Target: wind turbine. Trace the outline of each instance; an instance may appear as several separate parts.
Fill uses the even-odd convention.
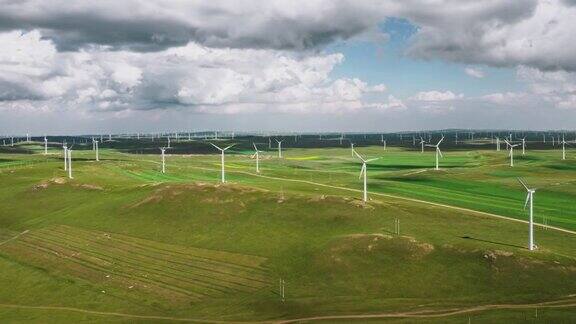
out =
[[[565,150],[565,146],[567,143],[565,140],[564,136],[563,134],[561,145],[562,143],[562,160],[565,160],[566,158]]]
[[[521,144],[511,144],[506,140],[504,140],[509,148],[510,163],[510,167],[513,167],[514,165],[514,161],[513,154],[514,148],[520,145]]]
[[[536,190],[537,189],[529,188],[519,177],[518,180],[526,190],[527,191],[527,195],[524,207],[525,210],[529,203],[529,242],[528,247],[530,251],[534,250],[537,246],[534,244],[534,240],[533,217],[533,196]]]
[[[165,152],[167,148],[163,147],[158,149],[162,150],[161,151],[162,168],[162,173],[165,173]]]
[[[99,161],[99,149],[98,144],[99,144],[98,140],[93,139],[93,144],[95,148],[95,155],[96,161]]]
[[[46,136],[45,135],[44,140],[44,155],[46,155],[49,153],[47,152],[48,140]]]
[[[63,145],[64,155],[63,153],[64,157],[64,171],[67,171],[68,169],[68,165],[67,161],[68,157],[68,149],[66,145],[65,144]]]
[[[67,149],[68,161],[68,177],[71,179],[73,179],[72,172],[72,145],[71,147]]]
[[[434,147],[436,150],[436,159],[435,170],[439,170],[439,157],[443,157],[443,156],[439,147],[439,146],[444,139],[443,135],[442,137],[438,143],[436,145],[426,144],[426,146],[430,147]]]
[[[424,150],[425,142],[422,137],[420,137],[421,151],[421,153],[424,153]]]
[[[380,159],[380,157],[366,160],[362,157],[355,151],[352,152],[362,161],[362,166],[359,178],[363,177],[363,201],[366,202],[368,197],[367,194],[367,163]]]
[[[235,144],[230,145],[224,148],[223,149],[219,147],[212,143],[209,143],[216,148],[221,151],[221,182],[223,183],[227,182],[225,180],[225,151],[235,145]]]
[[[283,140],[279,141],[276,139],[275,139],[278,144],[278,158],[282,158],[282,148],[281,143],[282,145]]]
[[[170,136],[168,136],[167,139],[167,147],[165,148],[171,148]]]
[[[254,155],[251,157],[254,158],[255,156],[256,160],[256,172],[259,173],[260,173],[259,166],[259,154],[261,151],[257,149],[257,147],[255,143],[253,143],[253,144],[255,151]]]
[[[354,157],[355,150],[354,149],[354,143],[351,142],[350,144],[351,146],[351,156]]]
[[[525,138],[526,137],[522,138],[522,155],[525,155]]]
[[[499,151],[500,151],[500,138],[498,137],[496,137],[496,150]]]

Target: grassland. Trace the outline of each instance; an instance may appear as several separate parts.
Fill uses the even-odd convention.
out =
[[[201,142],[175,143],[174,153],[192,147],[198,150],[167,155],[167,174],[160,173],[159,155],[150,149],[139,155],[131,143],[118,142],[102,145],[100,162],[93,161],[94,152],[80,145],[74,152],[74,179],[66,179],[59,150],[55,147],[44,157],[38,145],[20,145],[17,152],[6,150],[0,153],[0,281],[0,316],[10,321],[62,322],[95,321],[131,322],[138,318],[110,315],[116,313],[149,316],[150,321],[168,321],[173,318],[216,320],[265,321],[323,316],[403,313],[407,316],[377,318],[370,321],[412,322],[409,315],[424,311],[462,310],[480,305],[533,304],[562,299],[564,304],[576,303],[576,235],[541,226],[536,229],[537,252],[527,252],[527,224],[475,212],[491,213],[519,220],[527,220],[523,206],[525,194],[515,178],[521,177],[537,189],[535,200],[536,221],[570,231],[576,229],[576,160],[571,155],[563,162],[557,150],[529,150],[523,158],[519,153],[514,168],[507,167],[507,153],[484,149],[448,150],[438,172],[433,170],[434,152],[420,153],[417,148],[358,146],[358,153],[369,157],[384,156],[367,167],[371,202],[362,204],[358,174],[360,166],[346,147],[286,148],[283,159],[276,158],[274,150],[262,156],[260,176],[256,172],[249,145],[240,145],[226,156],[227,184],[219,184],[220,159]],[[423,322],[461,322],[469,317],[486,322],[522,322],[540,308],[540,321],[574,321],[574,307],[548,308],[542,305],[516,309],[480,309],[439,318],[418,318]],[[278,290],[278,279],[286,280],[286,301],[281,300]],[[66,307],[104,314],[83,313],[41,307]],[[395,222],[400,221],[400,234],[396,233]],[[16,305],[41,308],[12,308]]]

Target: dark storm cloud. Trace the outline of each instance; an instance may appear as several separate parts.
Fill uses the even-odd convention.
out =
[[[211,2],[193,1],[186,2],[154,1],[104,1],[86,2],[25,0],[21,1],[0,1],[0,29],[7,30],[21,29],[25,30],[40,29],[45,37],[53,40],[60,50],[74,50],[91,45],[106,45],[118,49],[128,49],[142,51],[152,51],[185,44],[191,40],[212,47],[257,48],[300,50],[318,47],[341,39],[347,39],[374,27],[383,16],[372,9],[371,1],[361,5],[351,1],[296,1],[292,2],[232,1],[215,1]]]

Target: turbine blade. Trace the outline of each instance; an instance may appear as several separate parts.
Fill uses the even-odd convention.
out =
[[[223,151],[225,151],[230,148],[236,145],[237,144],[234,144],[230,145],[224,148]]]
[[[528,193],[526,197],[525,203],[524,205],[524,209],[526,209],[528,203],[530,198],[530,193]]]
[[[363,159],[365,158],[362,158],[354,149],[353,152],[361,161],[362,159],[362,162],[367,162]]]
[[[441,158],[443,158],[443,155],[439,147],[436,148]]]
[[[442,136],[442,137],[438,143],[435,145],[439,146],[442,141],[444,140],[444,136]]]
[[[529,191],[529,189],[525,183],[521,178],[517,178],[517,179],[524,188],[528,191]]]
[[[223,151],[223,149],[219,147],[212,143],[208,143],[210,144],[214,147],[221,151]]]
[[[361,179],[361,178],[366,171],[366,165],[367,164],[363,163],[359,176],[359,179]]]
[[[365,161],[367,163],[381,159],[383,157],[379,157],[375,158],[369,159]]]

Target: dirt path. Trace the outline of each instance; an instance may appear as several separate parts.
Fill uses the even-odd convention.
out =
[[[20,233],[19,233],[13,237],[10,238],[4,241],[0,242],[0,246],[1,246],[11,241],[16,239],[22,235],[28,233],[28,230],[26,230],[24,231]]]
[[[538,303],[524,304],[494,304],[469,307],[443,309],[439,310],[423,310],[411,312],[397,312],[373,314],[341,315],[330,315],[280,320],[258,321],[223,321],[164,316],[142,315],[114,312],[94,311],[85,309],[70,307],[48,306],[34,306],[10,304],[0,304],[0,308],[25,309],[55,311],[66,311],[93,315],[119,317],[132,319],[153,320],[160,320],[176,322],[206,323],[221,324],[232,324],[236,323],[247,324],[262,324],[266,323],[275,324],[280,324],[306,322],[332,320],[379,319],[390,318],[437,318],[490,310],[507,309],[525,309],[548,308],[569,308],[576,307],[576,300],[572,298]]]

